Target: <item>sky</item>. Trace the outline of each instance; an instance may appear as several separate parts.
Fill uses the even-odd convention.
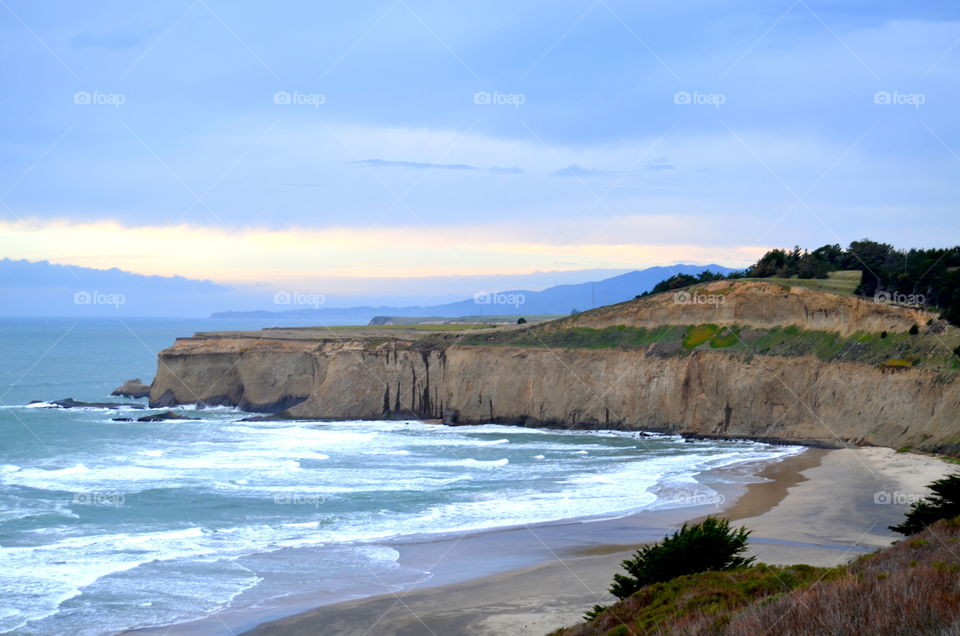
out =
[[[543,285],[575,281],[574,272],[618,271],[683,262],[743,267],[771,247],[841,245],[866,237],[908,248],[958,244],[960,187],[960,6],[955,2],[860,1],[624,2],[615,1],[459,3],[407,0],[354,3],[193,0],[150,2],[0,0],[0,257],[200,279],[239,286],[311,290],[331,295],[403,297],[436,282],[437,296],[454,293],[455,280],[540,276]]]

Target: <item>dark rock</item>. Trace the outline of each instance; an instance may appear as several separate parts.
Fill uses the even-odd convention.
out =
[[[942,334],[946,332],[948,326],[948,322],[943,319],[937,319],[932,322],[927,329],[928,333],[935,334]]]
[[[173,389],[167,389],[160,397],[155,400],[151,399],[149,404],[150,408],[166,408],[178,405]]]
[[[199,409],[220,406],[236,406],[244,411],[260,413],[275,413],[286,410],[305,401],[308,397],[304,396],[285,395],[276,401],[267,403],[254,403],[243,399],[239,404],[226,395],[218,395],[195,400]],[[156,399],[152,399],[149,404],[150,408],[169,408],[184,403],[178,400],[172,389],[168,389]]]
[[[221,406],[236,406],[235,402],[226,396],[214,396],[197,401],[197,408],[201,409],[205,408]]]
[[[138,377],[127,381],[112,391],[111,395],[135,398],[149,397],[151,388],[150,385],[144,384]]]
[[[121,417],[117,418],[112,418],[112,421],[119,422],[130,422],[134,421],[133,418]]]
[[[182,415],[172,411],[166,411],[166,412],[144,416],[136,419],[137,422],[155,422],[171,420],[196,420],[199,418],[193,418]]]
[[[450,425],[456,425],[459,423],[460,413],[458,409],[450,409],[448,408],[443,410],[442,419],[443,424]]]
[[[242,411],[265,413],[276,413],[287,410],[305,401],[308,396],[302,396],[284,395],[275,402],[265,403],[253,403],[243,399],[238,406]],[[208,399],[203,402],[209,403]]]
[[[252,416],[241,419],[240,422],[270,422],[294,420],[298,419],[290,415],[284,411],[265,415]]]
[[[76,408],[83,408],[128,409],[145,409],[144,405],[125,403],[86,402],[75,400],[72,398],[66,398],[50,402],[52,408],[61,408],[65,409]],[[29,404],[36,404],[44,402],[39,400],[33,400]]]

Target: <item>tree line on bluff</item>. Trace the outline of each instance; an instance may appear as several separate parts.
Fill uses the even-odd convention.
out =
[[[725,275],[706,271],[697,276],[678,274],[662,281],[640,296],[678,289],[699,282],[746,278],[775,278],[826,279],[830,272],[846,270],[861,270],[860,282],[854,293],[862,297],[873,298],[885,293],[890,298],[906,297],[917,304],[935,307],[941,310],[943,318],[955,325],[960,325],[960,247],[902,250],[890,245],[864,239],[852,242],[845,250],[838,244],[823,246],[811,251],[796,246],[792,250],[778,249],[770,250],[754,264],[744,270]]]

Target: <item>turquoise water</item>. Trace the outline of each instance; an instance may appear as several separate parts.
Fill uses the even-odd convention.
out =
[[[799,449],[746,442],[684,442],[680,438],[609,432],[570,432],[491,426],[449,428],[415,422],[239,422],[246,414],[230,408],[179,411],[199,420],[144,423],[111,421],[113,417],[141,415],[139,411],[65,410],[27,404],[69,397],[87,401],[116,401],[108,392],[128,377],[153,378],[156,351],[195,331],[259,327],[249,322],[144,320],[20,320],[0,320],[0,624],[0,631],[30,634],[108,634],[131,628],[174,623],[314,589],[336,599],[360,596],[387,580],[396,590],[430,573],[398,565],[395,542],[427,535],[445,535],[573,518],[613,516],[646,509],[703,504],[716,494],[692,477],[699,471],[795,454]]]

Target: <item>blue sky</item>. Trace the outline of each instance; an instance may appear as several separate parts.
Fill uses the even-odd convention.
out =
[[[184,1],[135,4],[124,2],[36,2],[0,1],[0,106],[0,253],[4,256],[247,284],[298,285],[335,293],[402,293],[410,278],[512,276],[555,270],[625,269],[677,262],[745,264],[771,246],[842,244],[865,236],[903,246],[940,246],[958,243],[960,6],[949,2],[681,2],[455,3],[406,1],[357,3]]]

